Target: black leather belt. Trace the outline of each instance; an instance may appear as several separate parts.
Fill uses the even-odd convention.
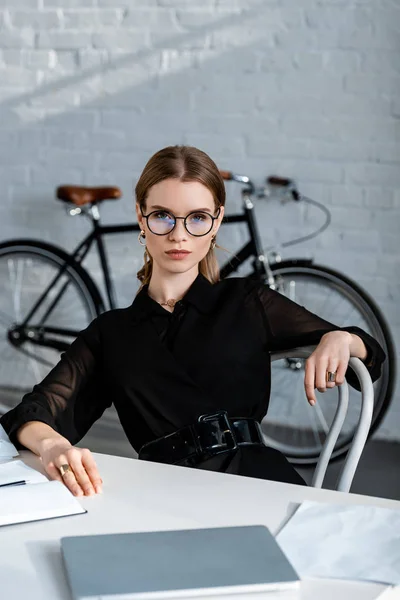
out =
[[[259,423],[253,419],[241,418],[229,419],[226,411],[219,412],[200,416],[195,424],[188,426],[170,434],[143,445],[139,452],[139,459],[172,464],[176,464],[185,460],[188,466],[197,464],[206,458],[225,452],[236,450],[240,446],[252,444],[264,444]]]

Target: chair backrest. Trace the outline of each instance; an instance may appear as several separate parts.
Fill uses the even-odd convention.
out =
[[[361,409],[360,416],[352,442],[336,485],[336,490],[345,492],[349,492],[360,458],[366,442],[371,424],[374,405],[374,392],[372,380],[367,369],[360,359],[351,357],[349,365],[355,373],[360,383],[361,391]],[[338,394],[338,406],[331,426],[323,446],[314,474],[312,482],[313,487],[321,488],[331,456],[340,433],[346,416],[349,400],[349,394],[348,385],[346,381],[341,386],[337,386]],[[271,353],[271,361],[287,358],[306,358],[314,351],[315,347],[304,347],[287,351]]]

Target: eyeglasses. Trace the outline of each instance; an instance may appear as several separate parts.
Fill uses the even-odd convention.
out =
[[[220,212],[220,208],[219,208],[216,216],[200,211],[194,211],[190,213],[185,217],[177,217],[168,211],[164,210],[159,210],[153,211],[147,215],[143,215],[142,207],[140,207],[142,215],[146,220],[148,228],[153,234],[162,236],[168,234],[175,228],[177,219],[183,219],[185,228],[190,235],[197,237],[204,236],[210,232],[216,219],[218,219]]]

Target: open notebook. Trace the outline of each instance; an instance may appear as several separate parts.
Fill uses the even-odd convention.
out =
[[[67,488],[61,482],[55,481],[46,481],[39,483],[29,483],[25,485],[20,485],[0,487],[0,526],[54,518],[73,515],[82,514],[87,512]]]
[[[246,594],[297,589],[299,585],[298,576],[268,529],[263,526],[239,526],[215,528],[66,537],[61,539],[62,552],[74,600],[129,600],[147,600],[185,598],[200,596]]]

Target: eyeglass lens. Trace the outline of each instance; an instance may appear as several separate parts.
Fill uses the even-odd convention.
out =
[[[207,234],[212,229],[213,223],[213,219],[211,215],[204,212],[198,212],[196,213],[191,213],[185,218],[184,223],[187,230],[191,235],[200,236]],[[160,235],[164,235],[172,231],[175,225],[175,217],[171,214],[165,211],[156,211],[149,214],[147,220],[149,229],[154,233]]]

